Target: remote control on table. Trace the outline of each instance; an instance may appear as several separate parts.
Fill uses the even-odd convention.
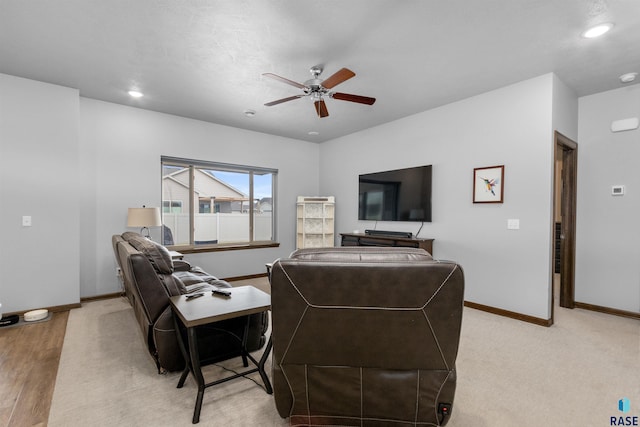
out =
[[[212,290],[212,295],[219,295],[227,297],[229,297],[231,296],[231,292],[229,290],[219,289],[216,289]]]

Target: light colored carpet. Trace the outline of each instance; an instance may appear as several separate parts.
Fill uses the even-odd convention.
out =
[[[556,309],[556,324],[549,329],[465,308],[458,364],[458,385],[453,413],[448,427],[608,426],[612,416],[640,416],[640,321],[580,310]],[[49,426],[190,426],[196,392],[194,381],[189,377],[183,389],[176,389],[179,373],[158,375],[154,364],[146,351],[131,308],[124,298],[87,303],[70,313],[49,419]],[[277,415],[272,397],[252,381],[239,379],[206,390],[200,422],[201,426],[287,426],[288,422]],[[631,411],[624,415],[617,410],[617,402],[623,396],[631,400]],[[225,374],[219,367],[207,367],[206,380]],[[224,363],[228,368],[241,369],[240,359]]]

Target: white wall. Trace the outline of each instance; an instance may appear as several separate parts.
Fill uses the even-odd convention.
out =
[[[419,236],[435,238],[435,257],[460,261],[466,273],[466,300],[546,319],[550,314],[552,170],[554,128],[573,139],[579,139],[576,287],[576,301],[640,313],[640,250],[636,242],[640,232],[638,221],[640,172],[636,165],[640,152],[640,130],[614,134],[608,129],[612,120],[640,116],[640,84],[581,98],[577,115],[575,95],[552,73],[318,145],[82,98],[76,90],[0,74],[0,230],[4,239],[0,249],[0,301],[5,312],[76,303],[80,298],[119,291],[110,241],[111,235],[126,230],[127,207],[160,205],[160,155],[165,155],[276,168],[280,171],[278,183],[278,227],[280,248],[187,255],[190,261],[223,278],[264,272],[264,263],[287,254],[295,248],[295,202],[298,195],[336,195],[336,232],[375,228],[374,222],[357,222],[357,176],[361,173],[426,164],[434,164],[433,222],[425,224]],[[472,168],[505,164],[505,204],[480,205],[472,203]],[[420,223],[378,223],[376,228],[417,232]],[[611,185],[625,184],[625,197],[610,197]],[[506,230],[507,218],[520,218],[521,230]],[[21,227],[21,216],[32,215],[33,227]],[[159,240],[158,229],[151,233]]]
[[[374,228],[375,222],[358,222],[357,217],[358,174],[426,164],[433,164],[433,222],[424,224],[419,236],[434,238],[434,254],[436,258],[457,260],[464,268],[466,283],[465,300],[545,319],[550,318],[551,242],[551,224],[553,160],[552,99],[555,76],[549,74],[324,143],[320,146],[320,194],[336,195],[336,229],[337,233]],[[473,168],[505,164],[504,204],[472,204]],[[377,229],[410,231],[417,233],[420,223],[378,222]],[[520,219],[520,230],[506,230],[508,218]]]
[[[2,241],[0,245],[0,300],[4,313],[58,305],[73,304],[79,302],[78,121],[78,90],[71,89],[0,74],[0,234]],[[32,227],[22,227],[22,218],[25,214],[32,217]]]
[[[559,132],[576,142],[578,137],[578,98],[574,91],[565,84],[554,74],[553,79],[552,129]],[[552,145],[552,150],[556,149]]]
[[[120,290],[115,273],[116,266],[111,245],[111,235],[125,231],[127,207],[160,206],[161,194],[161,155],[278,169],[277,208],[277,229],[280,248],[241,250],[186,255],[186,259],[218,277],[228,277],[265,273],[265,263],[286,255],[295,249],[295,204],[297,195],[318,194],[318,145],[311,143],[228,127],[89,99],[80,98],[80,154],[83,198],[80,206],[83,222],[81,229],[81,296],[106,294]],[[151,231],[155,240],[160,241],[159,229]]]
[[[554,75],[553,86],[552,129],[559,132],[576,143],[578,136],[578,98],[574,91],[564,84],[558,77]],[[553,294],[553,279],[549,285],[549,298],[548,305],[550,310],[554,303]],[[555,176],[552,176],[550,190],[553,197],[555,190]],[[554,250],[550,246],[549,255],[550,262],[553,266]],[[555,213],[551,210],[550,215],[550,222],[555,223],[556,219]],[[551,229],[550,236],[552,242],[555,238],[555,230]],[[552,152],[551,155],[554,159],[554,152],[556,148],[552,143],[551,148]],[[557,194],[556,196],[559,204],[561,194]],[[559,212],[559,206],[556,206],[556,211]],[[562,192],[558,189],[558,193]]]
[[[638,242],[640,235],[640,169],[638,165],[640,157],[640,129],[612,134],[610,127],[612,121],[633,117],[640,117],[640,84],[579,98],[578,194],[576,272],[576,301],[640,314],[640,246]],[[625,196],[611,196],[612,185],[625,185]]]

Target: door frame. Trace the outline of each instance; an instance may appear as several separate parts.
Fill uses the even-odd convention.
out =
[[[554,169],[557,161],[562,160],[560,184],[558,181],[558,174],[554,173],[554,199],[553,208],[555,213],[558,198],[556,192],[560,191],[561,228],[560,235],[560,297],[559,306],[572,309],[575,307],[575,265],[576,231],[577,173],[578,144],[556,130],[554,136]],[[555,296],[552,288],[552,322],[553,320],[554,300]],[[552,221],[553,227],[555,231],[555,221]],[[552,276],[555,270],[552,268]],[[558,185],[562,184],[561,190]]]

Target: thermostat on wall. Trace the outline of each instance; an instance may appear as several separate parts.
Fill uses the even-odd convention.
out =
[[[612,188],[611,194],[614,196],[620,196],[624,195],[625,189],[624,185],[613,185]]]

